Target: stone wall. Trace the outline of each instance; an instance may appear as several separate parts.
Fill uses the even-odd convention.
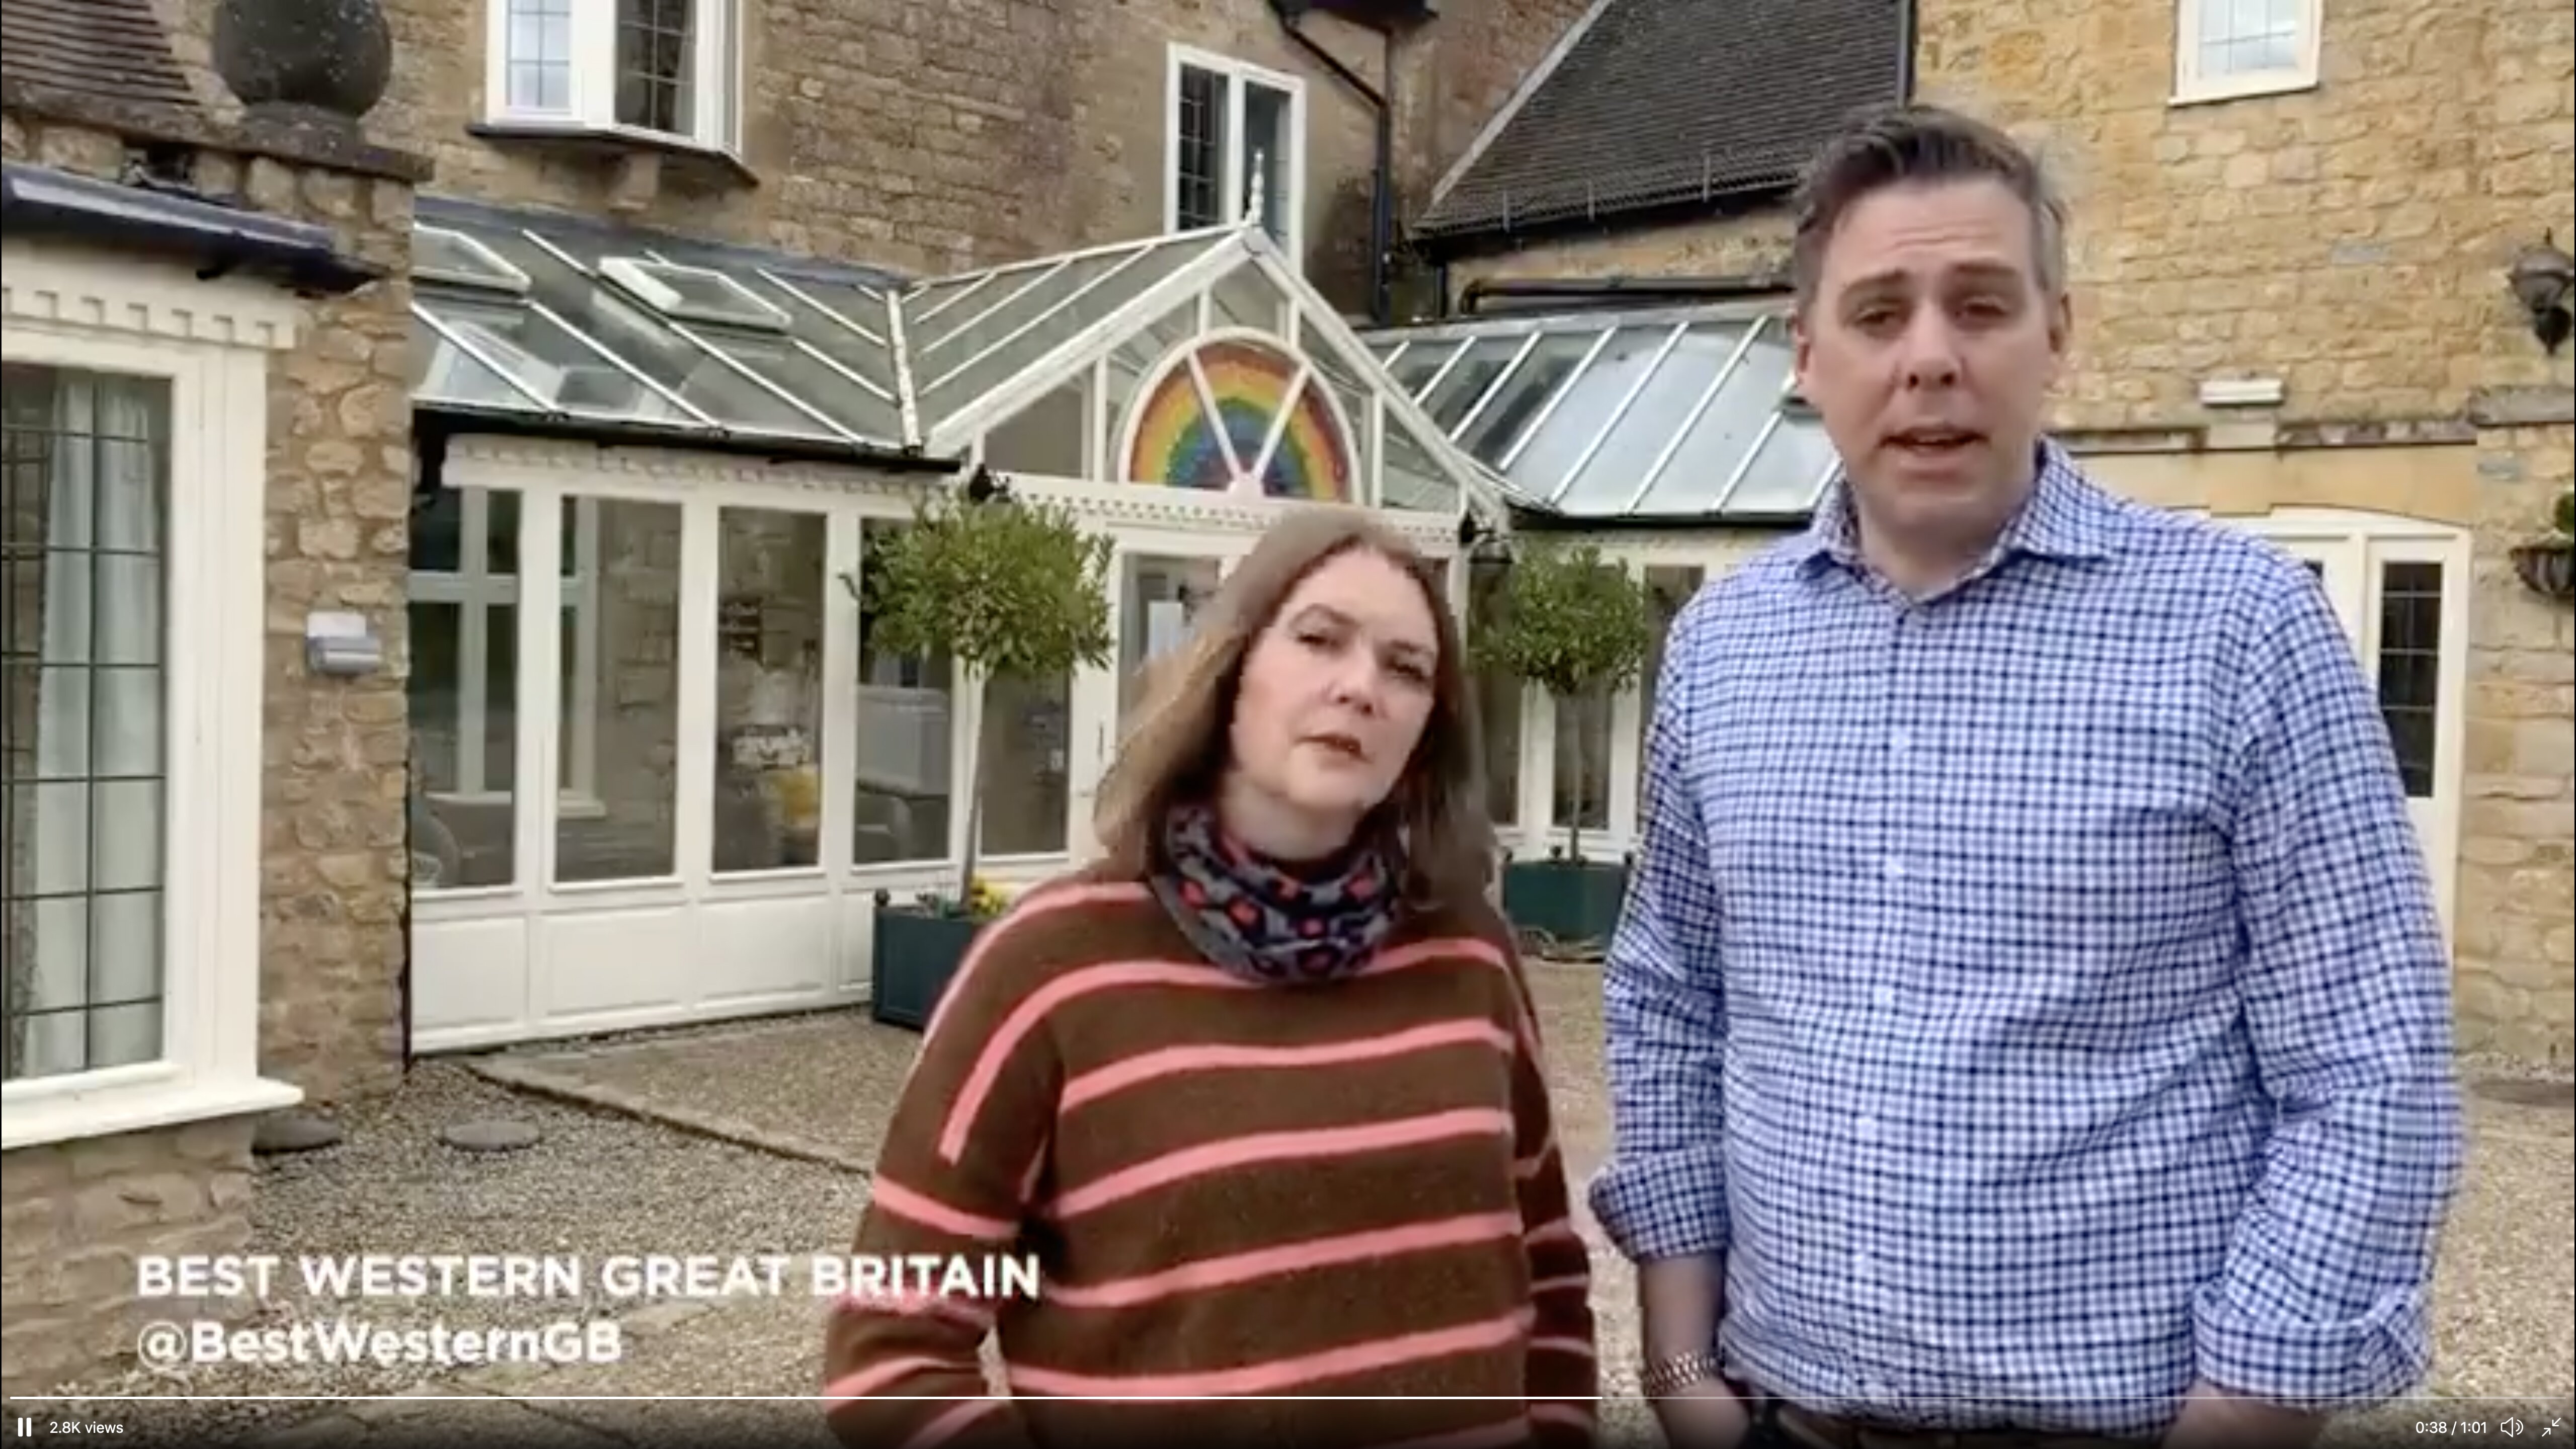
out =
[[[307,340],[271,374],[265,900],[262,1070],[294,1083],[321,1105],[390,1089],[403,1062],[401,976],[406,954],[407,631],[404,601],[411,488],[409,266],[412,183],[403,177],[361,178],[254,157],[236,173],[213,163],[200,183],[220,195],[232,173],[245,204],[331,227],[346,248],[390,270],[390,277],[352,296],[313,304]],[[389,668],[369,678],[315,679],[305,670],[303,620],[314,609],[361,612],[382,635]]]
[[[2461,286],[2484,303],[2469,411],[2481,422],[2468,733],[2463,831],[2460,960],[2464,1034],[2471,1043],[2565,1061],[2576,1053],[2576,771],[2576,621],[2567,605],[2540,601],[2516,579],[2506,550],[2544,532],[2551,498],[2576,483],[2576,350],[2542,351],[2497,273],[2515,249],[2552,233],[2561,247],[2576,246],[2576,15],[2550,0],[2494,0],[2480,8],[2474,51],[2445,55],[2444,93],[2473,100],[2482,232],[2464,248]]]
[[[143,1323],[153,1319],[240,1319],[252,1305],[246,1300],[138,1299],[136,1258],[144,1254],[240,1253],[250,1243],[251,1123],[238,1118],[13,1150],[0,1165],[0,1238],[7,1246],[0,1260],[0,1296],[7,1304],[4,1392],[13,1400],[86,1379],[129,1352]]]
[[[365,146],[319,162],[284,144],[213,135],[159,140],[179,146],[195,187],[263,211],[328,225],[345,247],[393,274],[348,298],[310,303],[300,346],[270,359],[260,1068],[326,1107],[390,1087],[400,1076],[405,854],[404,568],[408,545],[408,240],[415,162]],[[242,1251],[248,1241],[252,1121],[232,1118],[15,1150],[5,1157],[6,1392],[29,1395],[104,1370],[129,1355],[143,1317],[237,1317],[247,1301],[155,1302],[148,1316],[136,1297],[136,1254]],[[132,157],[127,139],[105,123],[12,113],[0,122],[0,149],[9,157],[105,178],[122,178]],[[301,639],[312,609],[360,611],[382,632],[390,668],[371,678],[321,681],[306,675]]]
[[[2471,1045],[2565,1062],[2576,1049],[2576,735],[2576,613],[2535,597],[2517,580],[2506,550],[2541,533],[2548,499],[2576,484],[2576,428],[2562,421],[2546,425],[2490,427],[2479,432],[2480,509],[2473,525],[2478,555],[2473,577],[2457,949],[2463,1036]]]
[[[746,175],[674,155],[473,133],[484,107],[487,0],[384,0],[400,56],[392,91],[370,124],[387,141],[434,157],[441,193],[604,213],[847,261],[933,274],[1146,234],[1163,228],[1168,41],[1305,79],[1308,114],[1306,221],[1311,273],[1345,308],[1364,308],[1375,108],[1287,35],[1267,0],[1143,0],[1115,5],[1043,0],[800,0],[746,5],[742,24]],[[1581,0],[1515,0],[1448,10],[1404,48],[1396,68],[1397,174],[1405,195],[1417,200],[1581,8]],[[210,78],[212,0],[161,0],[179,52],[211,106],[225,100]],[[1381,91],[1386,50],[1379,36],[1320,12],[1299,22],[1311,38]]]
[[[365,174],[273,153],[211,145],[194,149],[193,183],[208,194],[333,229],[347,250],[392,270],[391,277],[348,297],[311,303],[298,348],[270,361],[262,958],[262,1072],[297,1085],[323,1106],[388,1088],[399,1075],[406,887],[404,609],[410,483],[408,265],[412,180],[396,157],[378,155],[386,174]],[[109,130],[12,114],[6,121],[7,156],[112,179],[123,175],[128,144]],[[362,612],[381,634],[389,667],[371,678],[317,680],[307,675],[303,651],[304,620],[314,609]]]
[[[1594,278],[1665,275],[1743,278],[1787,273],[1791,224],[1785,209],[1772,207],[1710,219],[1637,226],[1604,225],[1579,231],[1554,231],[1454,259],[1451,264],[1453,298],[1475,280],[1526,278]]]

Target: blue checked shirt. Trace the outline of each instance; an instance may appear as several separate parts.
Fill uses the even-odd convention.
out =
[[[1631,1259],[1722,1254],[1727,1294],[1719,1339],[1732,1374],[1815,1410],[1951,1429],[2007,1424],[2106,1434],[2159,1433],[2194,1380],[2317,1409],[2395,1397],[2427,1369],[2430,1259],[2463,1159],[2445,944],[2388,735],[2353,648],[2307,569],[2249,534],[2122,500],[2094,486],[2050,443],[2032,503],[1968,581],[1910,605],[1860,563],[1840,488],[1809,530],[1703,590],[1675,621],[1649,735],[1642,848],[1604,972],[1616,1152],[1590,1192],[1596,1217]]]

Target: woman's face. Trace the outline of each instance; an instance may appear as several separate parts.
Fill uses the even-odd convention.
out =
[[[1392,792],[1411,760],[1434,706],[1439,637],[1431,603],[1420,584],[1393,561],[1369,549],[1349,549],[1317,568],[1291,593],[1269,626],[1252,641],[1244,661],[1230,736],[1237,779],[1278,810],[1338,839]]]

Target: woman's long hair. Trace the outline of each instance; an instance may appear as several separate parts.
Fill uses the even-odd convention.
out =
[[[1366,549],[1396,564],[1422,588],[1438,638],[1432,707],[1418,745],[1386,801],[1364,826],[1400,843],[1407,899],[1417,906],[1460,905],[1487,892],[1497,841],[1485,811],[1480,735],[1468,692],[1461,637],[1437,568],[1399,536],[1357,510],[1315,509],[1279,522],[1227,577],[1183,646],[1156,663],[1096,799],[1095,832],[1105,852],[1099,868],[1130,879],[1148,872],[1165,813],[1178,801],[1212,798],[1230,758],[1231,723],[1244,661],[1296,589],[1322,564],[1352,549]]]

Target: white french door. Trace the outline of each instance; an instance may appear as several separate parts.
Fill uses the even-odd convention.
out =
[[[2465,730],[2469,549],[2466,537],[2448,533],[2275,525],[2262,530],[2317,572],[2369,679],[2377,690],[2446,929],[2454,926]]]

